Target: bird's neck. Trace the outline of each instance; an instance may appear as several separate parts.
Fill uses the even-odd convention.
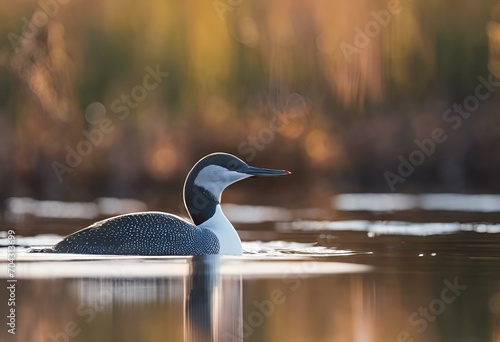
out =
[[[215,233],[218,238],[220,245],[220,254],[227,254],[242,255],[242,250],[241,241],[235,229],[223,213],[220,204],[220,192],[216,196],[210,191],[204,188],[190,183],[185,186],[184,199],[185,205],[194,224],[199,227],[209,229]]]
[[[219,240],[220,245],[220,249],[219,254],[242,255],[242,246],[241,241],[238,234],[230,222],[225,216],[222,211],[220,204],[217,204],[213,216],[198,226],[204,228],[209,229],[215,233]]]
[[[199,226],[212,217],[215,213],[217,205],[221,205],[220,204],[219,198],[215,197],[211,192],[204,188],[198,186],[193,185],[185,187],[184,198],[185,205],[188,212],[195,225]]]

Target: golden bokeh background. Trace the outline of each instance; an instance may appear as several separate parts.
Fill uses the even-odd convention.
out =
[[[285,184],[291,196],[294,188],[312,198],[341,191],[390,191],[383,173],[397,171],[399,154],[406,158],[416,147],[414,140],[429,138],[434,128],[442,127],[449,137],[403,182],[398,183],[396,191],[417,191],[500,192],[500,159],[495,147],[500,143],[497,88],[455,131],[442,119],[445,111],[473,94],[480,78],[500,77],[500,1],[354,1],[295,0],[289,1],[150,1],[143,3],[128,0],[82,1],[45,0],[40,1],[0,2],[0,158],[1,199],[11,196],[27,196],[44,199],[87,200],[102,196],[136,197],[152,201],[179,194],[185,174],[202,155],[219,150],[233,153],[259,166],[282,167],[294,170],[295,179]],[[150,69],[168,73],[153,89],[144,89],[144,80]],[[91,139],[82,131],[91,132],[106,118],[109,130]],[[69,167],[68,148],[80,154]]]

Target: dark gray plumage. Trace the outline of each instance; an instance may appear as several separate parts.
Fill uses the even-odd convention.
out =
[[[88,227],[74,233],[68,236],[52,247],[38,252],[99,254],[128,255],[196,255],[217,254],[220,248],[218,239],[214,233],[208,229],[195,226],[176,216],[160,212],[143,212],[139,213],[126,214],[97,222]]]

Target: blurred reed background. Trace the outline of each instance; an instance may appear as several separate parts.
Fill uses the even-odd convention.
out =
[[[458,128],[450,131],[450,123],[443,120],[443,112],[475,93],[479,78],[500,77],[500,1],[363,1],[288,0],[284,1],[201,1],[45,0],[38,1],[0,1],[0,200],[13,196],[27,196],[40,199],[89,200],[102,196],[132,197],[164,205],[178,204],[184,177],[195,161],[207,153],[225,150],[259,166],[291,168],[295,176],[281,185],[266,181],[250,183],[243,193],[256,197],[263,186],[281,186],[274,196],[303,194],[305,198],[319,199],[337,192],[390,191],[384,172],[397,173],[400,155],[407,159],[416,146],[413,140],[430,138],[434,129],[442,127],[448,138],[403,182],[396,183],[396,192],[450,191],[500,193],[500,158],[498,153],[500,120],[496,88]],[[157,68],[169,74],[153,89],[144,91],[144,77]],[[91,134],[107,118],[107,130]],[[79,148],[86,155],[67,157]],[[128,105],[122,94],[133,96]],[[232,200],[241,196],[231,191]]]

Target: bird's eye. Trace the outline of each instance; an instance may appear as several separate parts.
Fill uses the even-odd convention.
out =
[[[232,161],[231,163],[230,161],[227,165],[227,169],[233,171],[235,171],[237,168],[237,163],[236,163]]]

